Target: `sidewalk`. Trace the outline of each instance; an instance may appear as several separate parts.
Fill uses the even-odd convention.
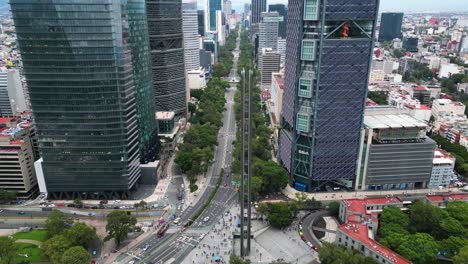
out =
[[[291,187],[292,186],[287,185],[285,189],[281,192],[285,195],[292,199],[295,199],[295,192],[304,193],[309,199],[314,198],[320,201],[329,200],[327,201],[336,200],[358,198],[363,198],[369,196],[378,196],[393,195],[414,194],[426,194],[431,192],[434,193],[447,193],[449,189],[436,190],[437,189],[429,189],[407,190],[399,190],[377,191],[364,191],[342,192],[334,192],[312,193],[307,193],[298,191]],[[453,193],[462,192],[457,188],[451,188],[449,190]]]
[[[326,229],[328,230],[332,230],[336,231],[338,227],[338,224],[335,218],[327,216],[323,218],[326,223]],[[336,233],[329,232],[325,232],[325,236],[321,239],[319,240],[331,243],[334,243],[336,239]]]

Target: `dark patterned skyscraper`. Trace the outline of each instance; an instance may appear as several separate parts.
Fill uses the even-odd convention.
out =
[[[145,162],[154,160],[157,153],[154,97],[152,92],[151,73],[145,4],[143,0],[112,1],[108,0],[76,0],[62,1],[10,0],[11,8],[17,32],[17,39],[22,58],[26,80],[29,88],[31,102],[38,134],[45,183],[49,194],[60,198],[62,194],[93,196],[97,194],[123,196],[133,187],[140,176],[139,159]]]
[[[250,24],[257,24],[261,22],[261,14],[262,12],[266,12],[267,7],[266,4],[266,0],[252,0],[251,5],[251,15]]]
[[[386,41],[391,41],[396,38],[402,38],[401,28],[403,20],[403,13],[382,13],[379,34],[379,42]]]
[[[154,91],[156,102],[156,111],[175,112],[177,119],[185,115],[187,108],[187,102],[184,57],[184,50],[182,20],[182,0],[146,0],[148,22],[150,43]]]
[[[290,173],[292,186],[301,191],[312,191],[338,185],[352,185],[355,175],[368,79],[379,0],[289,0],[288,10],[287,39],[285,70],[285,81],[283,101],[282,126],[280,138],[280,160]]]

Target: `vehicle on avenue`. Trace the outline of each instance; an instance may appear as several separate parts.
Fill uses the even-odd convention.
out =
[[[210,220],[210,216],[209,218],[208,216],[203,219],[204,222],[208,222]]]

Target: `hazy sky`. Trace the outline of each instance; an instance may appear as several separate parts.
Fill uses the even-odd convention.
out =
[[[380,11],[428,11],[426,10],[432,11],[436,10],[441,11],[451,11],[455,10],[457,11],[468,10],[468,0],[380,0]],[[243,4],[252,2],[250,0],[231,0],[235,9],[243,8]],[[267,0],[267,4],[281,3],[287,4],[288,0]],[[198,0],[199,4],[206,0]]]

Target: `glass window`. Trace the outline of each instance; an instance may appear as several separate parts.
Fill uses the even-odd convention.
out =
[[[302,79],[302,77],[299,81],[299,96],[301,97],[305,97],[309,98],[311,97],[312,85],[312,80],[306,79]]]
[[[296,129],[299,131],[304,132],[308,132],[309,130],[309,118],[307,114],[298,113],[297,116]]]
[[[317,20],[318,18],[318,1],[316,0],[307,0],[305,1],[304,14],[304,20]]]
[[[316,41],[310,40],[303,40],[302,43],[302,60],[307,60],[311,61],[315,60],[315,53],[316,45]]]

